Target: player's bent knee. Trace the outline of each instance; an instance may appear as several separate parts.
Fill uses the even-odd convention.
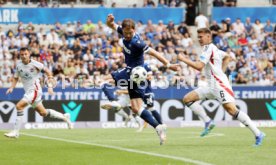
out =
[[[226,104],[222,106],[224,107],[224,109],[232,116],[234,116],[237,112],[237,110],[235,106],[231,104]]]
[[[48,113],[45,111],[40,112],[42,111],[40,111],[38,112],[40,116],[45,117],[46,117]]]
[[[196,101],[192,98],[188,96],[184,96],[183,101],[185,104],[192,102],[194,102]]]
[[[188,101],[187,97],[183,97],[182,101],[186,104]]]
[[[227,109],[227,112],[232,116],[234,116],[236,114],[237,110],[232,108],[228,108],[230,109]]]
[[[25,108],[23,107],[22,106],[17,104],[16,107],[17,111],[21,111]]]
[[[136,108],[132,108],[132,110],[131,108],[132,112],[138,114],[139,110]]]
[[[195,102],[193,101],[188,97],[186,95],[183,99],[184,104],[188,106],[189,106],[193,103]]]

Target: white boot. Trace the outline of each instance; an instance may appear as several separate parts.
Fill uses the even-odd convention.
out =
[[[10,131],[9,133],[5,133],[4,136],[11,138],[19,138],[19,132],[15,130]]]
[[[70,114],[69,113],[65,113],[64,115],[65,119],[66,124],[67,122],[68,128],[69,129],[73,129],[73,125],[70,119]]]
[[[123,107],[116,101],[113,101],[109,102],[103,105],[101,105],[101,108],[107,110],[111,110],[118,111]]]
[[[160,145],[164,144],[166,140],[166,128],[168,128],[164,125],[159,124],[156,128],[155,128],[160,140]]]

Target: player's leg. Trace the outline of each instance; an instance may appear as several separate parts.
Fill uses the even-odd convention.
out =
[[[146,122],[137,114],[133,112],[131,106],[128,106],[128,108],[130,111],[130,116],[133,116],[129,118],[134,118],[135,122],[138,124],[138,128],[137,132],[142,132],[144,128],[144,123],[148,123]]]
[[[123,117],[125,122],[125,126],[127,126],[129,121],[131,120],[131,118],[124,110],[124,108],[129,107],[127,106],[131,103],[130,102],[128,95],[124,95],[126,96],[118,96],[118,101],[117,101],[122,108],[114,112],[117,114]]]
[[[139,114],[139,116],[153,127],[155,128],[160,140],[160,145],[161,145],[165,142],[166,138],[166,128],[164,125],[160,124],[156,121],[152,115],[148,110],[144,108],[144,106],[142,98],[144,98],[144,89],[140,89],[140,88],[137,84],[133,83],[128,86],[129,95],[131,100],[131,107],[133,112],[137,114]]]
[[[139,114],[139,116],[153,127],[154,127],[159,137],[160,141],[160,145],[162,145],[166,140],[166,127],[161,124],[160,124],[156,121],[152,115],[148,110],[143,108],[143,100],[140,98],[133,98],[132,100],[131,98],[131,103],[132,111],[137,114]]]
[[[125,122],[125,126],[127,126],[129,121],[130,121],[132,117],[130,116],[132,115],[128,115],[124,110],[124,106],[122,106],[123,105],[119,103],[121,102],[118,102],[121,106],[122,108],[114,112],[117,114],[118,114],[118,115],[123,117]]]
[[[202,133],[201,134],[202,137],[205,136],[210,133],[211,130],[215,127],[214,123],[206,113],[202,106],[200,105],[198,100],[200,100],[204,98],[207,93],[207,90],[205,93],[204,90],[202,88],[198,88],[198,89],[192,91],[185,95],[183,99],[184,104],[192,110],[194,114],[195,114],[205,123],[205,127]]]
[[[100,86],[101,86],[101,88],[107,97],[110,102],[107,103],[101,106],[101,108],[108,110],[112,109],[113,110],[117,111],[121,109],[122,107],[118,103],[114,94],[114,87],[111,83],[111,82],[115,84],[116,85],[118,85],[118,82],[122,80],[127,80],[128,78],[128,72],[127,74],[128,69],[126,68],[124,68],[120,70],[114,72],[103,81]]]
[[[227,103],[224,103],[223,106],[226,111],[231,115],[242,123],[251,130],[255,137],[256,137],[256,141],[255,144],[256,146],[261,145],[265,135],[264,133],[260,131],[252,121],[249,116],[245,113],[241,111],[237,110],[235,103],[231,102]]]
[[[154,93],[152,92],[151,83],[148,79],[147,82],[148,83],[146,88],[145,90],[144,99],[143,97],[144,101],[144,102],[147,106],[148,110],[150,110],[155,119],[157,120],[159,124],[163,124],[161,116],[154,108]]]
[[[23,110],[28,104],[29,103],[25,100],[23,99],[19,101],[16,105],[17,116],[16,119],[14,126],[14,129],[8,133],[3,134],[7,137],[13,138],[17,138],[19,137],[19,133],[21,126],[23,118]]]
[[[131,100],[131,108],[134,113],[139,114],[140,117],[147,122],[153,127],[156,128],[159,124],[154,118],[150,112],[151,111],[149,111],[143,107],[143,100],[140,98],[134,98],[132,99]]]
[[[69,113],[63,114],[59,112],[52,109],[45,109],[45,108],[41,102],[36,105],[35,109],[40,115],[44,117],[49,116],[51,118],[59,119],[65,121],[67,123],[68,127],[68,129],[72,129],[73,127],[73,126],[70,119],[70,115]]]

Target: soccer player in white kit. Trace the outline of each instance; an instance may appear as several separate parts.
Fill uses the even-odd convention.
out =
[[[7,90],[6,94],[12,93],[20,77],[21,78],[23,85],[25,93],[23,97],[16,105],[17,115],[15,123],[14,128],[11,132],[3,134],[7,137],[14,138],[19,138],[19,131],[21,126],[23,114],[23,110],[29,103],[41,116],[45,117],[48,116],[52,118],[60,119],[67,122],[68,128],[72,130],[72,124],[70,120],[70,114],[63,114],[54,110],[50,109],[45,109],[42,103],[42,89],[40,85],[39,78],[41,72],[44,71],[48,78],[48,90],[49,94],[54,94],[52,86],[53,86],[53,77],[51,72],[41,63],[34,60],[30,59],[30,53],[28,48],[20,48],[20,55],[21,61],[17,64],[15,73],[13,81],[11,87]]]
[[[235,103],[234,94],[233,90],[227,77],[224,73],[227,67],[230,57],[226,53],[220,50],[212,43],[212,39],[211,32],[208,28],[201,28],[197,30],[199,42],[202,47],[203,45],[203,51],[201,55],[199,61],[194,62],[187,58],[181,55],[178,56],[178,59],[183,62],[195,69],[200,71],[203,70],[205,71],[205,75],[207,79],[208,85],[207,87],[200,87],[190,92],[184,96],[183,101],[188,107],[202,119],[206,122],[206,131],[208,132],[210,124],[208,122],[209,118],[206,114],[203,108],[196,101],[200,100],[209,99],[216,99],[222,104],[224,108],[227,112],[246,126],[250,129],[255,136],[256,140],[255,145],[260,146],[265,136],[265,134],[258,129],[249,117],[248,115],[241,111],[237,110]]]

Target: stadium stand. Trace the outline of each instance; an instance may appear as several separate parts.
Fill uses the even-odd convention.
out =
[[[31,49],[33,58],[40,61],[53,71],[57,80],[64,78],[69,82],[77,79],[81,83],[91,79],[93,80],[98,79],[118,68],[124,66],[124,59],[120,45],[120,36],[116,33],[112,33],[103,22],[94,23],[95,22],[68,22],[64,24],[57,23],[53,25],[42,25],[24,24],[20,22],[16,25],[1,25],[0,32],[1,39],[0,54],[1,65],[0,66],[0,87],[9,87],[11,83],[11,76],[14,72],[16,64],[19,58],[18,53],[19,48],[25,46]],[[248,19],[246,23],[239,19],[233,20],[227,18],[221,22],[210,22],[209,25],[213,32],[214,43],[221,49],[228,52],[232,56],[232,60],[228,68],[227,73],[230,77],[234,85],[276,85],[276,28],[268,19],[266,23]],[[158,24],[153,24],[150,20],[147,22],[137,22],[137,31],[144,39],[146,43],[153,47],[173,63],[177,63],[177,54],[182,53],[194,60],[198,60],[198,53],[200,49],[197,42],[195,33],[197,29],[193,26],[187,26],[185,22],[177,26],[172,22],[166,25],[160,20]],[[154,84],[165,84],[158,81],[170,82],[170,85],[175,85],[175,80],[181,80],[181,83],[188,85],[196,85],[201,78],[201,74],[193,69],[188,67],[183,62],[181,65],[183,69],[176,73],[167,70],[155,59],[145,54],[146,63],[157,67],[159,71],[154,73]],[[244,0],[238,0],[238,6],[244,4]]]

